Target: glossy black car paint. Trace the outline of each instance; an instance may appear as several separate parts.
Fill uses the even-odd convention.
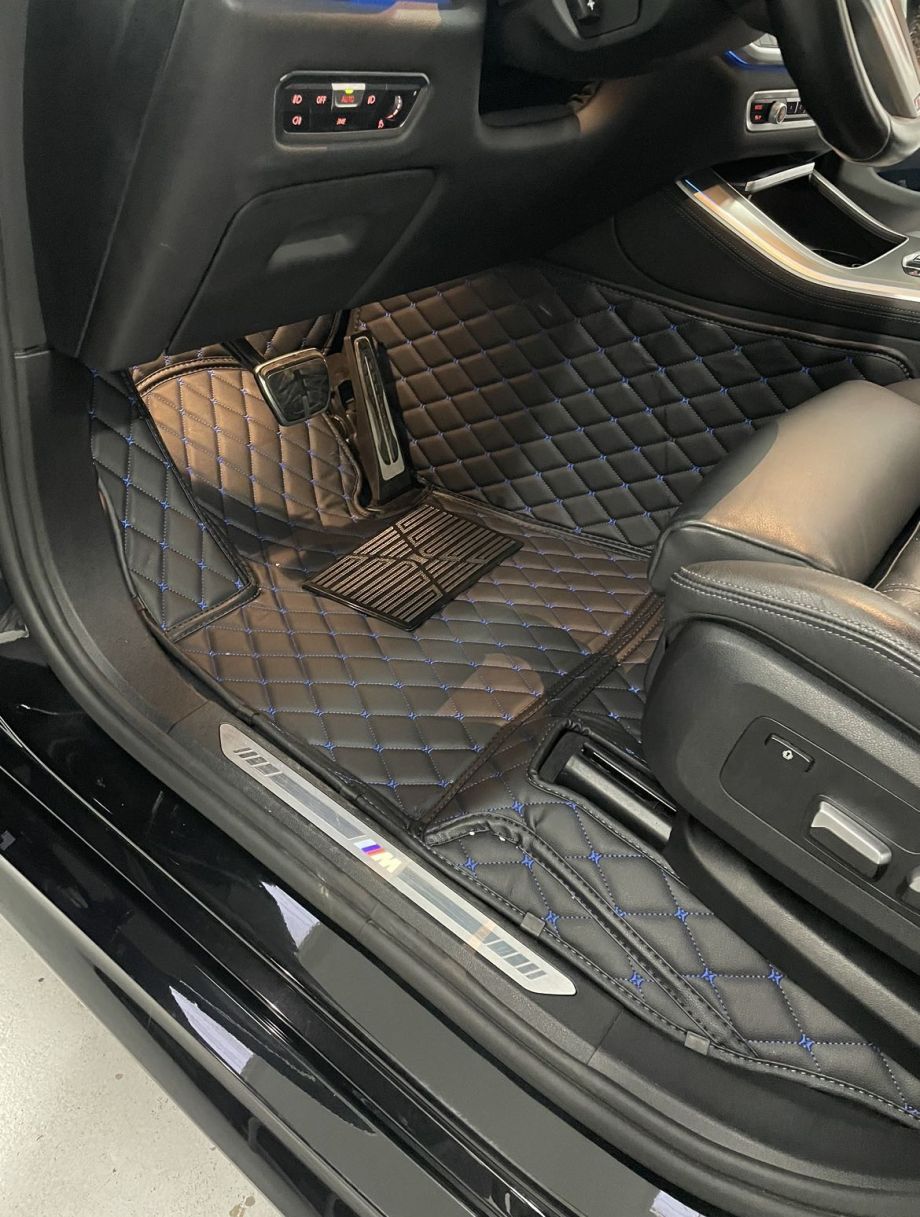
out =
[[[69,983],[285,1213],[435,1215],[609,1213],[613,1194],[618,1217],[649,1213],[660,1188],[548,1110],[292,893],[240,847],[161,785],[94,725],[27,646],[0,649],[0,768],[0,909],[42,952]]]

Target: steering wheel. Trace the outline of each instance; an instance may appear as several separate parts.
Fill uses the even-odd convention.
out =
[[[920,0],[768,0],[769,14],[786,62],[807,106],[826,140],[841,156],[852,161],[879,166],[898,164],[920,148],[920,72],[917,65],[920,42]]]

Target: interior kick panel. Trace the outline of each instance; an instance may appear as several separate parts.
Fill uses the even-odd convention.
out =
[[[815,341],[792,331],[728,324],[544,262],[506,266],[359,309],[357,320],[385,350],[417,473],[430,484],[588,535],[644,546],[653,544],[673,511],[696,488],[707,470],[746,439],[759,424],[849,379],[888,385],[907,378],[906,366],[887,352]]]
[[[128,575],[150,618],[171,640],[178,640],[255,595],[258,590],[249,568],[213,527],[190,494],[188,486],[170,460],[148,417],[102,379],[95,379],[91,407],[91,433],[92,451],[101,491],[118,534]]]
[[[918,308],[884,299],[837,294],[814,286],[781,271],[704,214],[672,183],[637,204],[621,209],[615,218],[560,246],[548,256],[563,265],[729,318],[786,329],[799,329],[802,334],[877,349],[882,346],[903,360],[913,375],[920,366],[920,342],[917,338]]]

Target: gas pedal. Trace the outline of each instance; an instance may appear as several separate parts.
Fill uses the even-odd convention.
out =
[[[413,476],[406,459],[400,434],[389,402],[380,368],[377,347],[369,336],[361,334],[346,340],[345,350],[350,380],[349,387],[352,399],[347,405],[354,430],[354,440],[373,504],[389,502],[406,492],[413,485]]]

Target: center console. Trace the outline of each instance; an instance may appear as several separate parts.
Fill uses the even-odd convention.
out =
[[[682,180],[678,185],[692,207],[785,275],[832,295],[873,297],[920,306],[920,235],[894,231],[864,209],[822,173],[814,161],[799,165],[774,167],[758,176],[707,171]]]

